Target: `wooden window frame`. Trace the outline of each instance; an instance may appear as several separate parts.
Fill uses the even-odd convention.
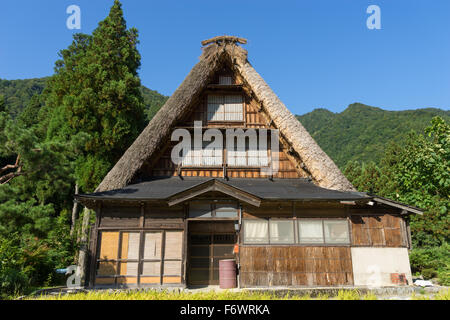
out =
[[[206,103],[205,101],[206,107],[206,123],[221,124],[244,124],[245,122],[245,96],[240,93],[209,93],[207,94],[206,95]],[[226,110],[224,110],[224,119],[222,120],[215,120],[209,119],[209,114],[210,114],[209,110],[208,101],[209,96],[218,96],[222,97],[229,96],[239,96],[243,99],[241,104],[242,108],[242,119],[240,120],[225,120],[225,115],[227,114]],[[225,109],[225,104],[224,103],[224,107]]]
[[[300,218],[296,217],[290,218],[276,218],[267,217],[263,218],[246,218],[242,219],[242,225],[241,230],[242,234],[240,238],[242,239],[242,244],[246,246],[259,246],[263,245],[280,246],[309,246],[307,247],[316,246],[323,246],[350,247],[352,246],[351,237],[351,225],[348,217],[336,218],[316,218],[318,217],[310,218]],[[290,243],[275,243],[271,242],[270,220],[281,221],[292,221],[294,226],[294,242]],[[302,220],[320,220],[322,223],[322,237],[323,241],[322,243],[300,242],[300,236],[298,228]],[[346,221],[347,223],[348,243],[330,243],[325,241],[325,234],[324,221]],[[268,227],[268,242],[245,242],[245,221],[260,221],[262,220],[267,221]]]
[[[100,246],[98,246],[97,254],[96,259],[96,263],[95,278],[106,279],[110,279],[114,278],[114,285],[117,285],[118,279],[121,278],[136,278],[136,284],[138,284],[139,268],[139,259],[122,259],[122,253],[123,233],[135,233],[140,234],[139,230],[103,230],[98,232],[100,233],[99,242]],[[120,235],[118,236],[117,251],[117,259],[102,259],[99,257],[101,249],[102,241],[102,232],[116,232]],[[136,276],[122,275],[120,273],[120,268],[122,263],[129,263],[127,262],[134,263],[138,263],[138,268]],[[99,263],[110,262],[115,263],[116,273],[115,275],[98,275]],[[139,246],[138,251],[139,253],[140,248]],[[140,237],[139,242],[140,244]]]
[[[207,200],[203,201],[192,201],[187,204],[187,219],[188,221],[195,220],[197,221],[201,220],[205,220],[209,221],[214,220],[238,220],[239,218],[239,203],[235,201],[228,201],[224,200],[220,201],[220,200],[212,202]],[[208,204],[210,205],[211,215],[211,217],[190,217],[189,210],[190,209],[190,205],[192,202]],[[218,217],[216,216],[216,212],[221,210],[217,210],[217,205],[220,204],[226,204],[235,205],[236,215],[235,217]]]
[[[154,277],[150,275],[142,275],[143,267],[143,262],[160,262],[160,274],[155,276],[155,277],[159,276],[159,283],[154,283],[157,285],[170,284],[168,283],[164,283],[164,277],[180,277],[181,281],[180,286],[183,282],[183,263],[184,259],[183,255],[184,247],[182,244],[180,258],[164,258],[166,242],[166,232],[182,232],[182,239],[184,239],[185,230],[181,229],[145,229],[145,230],[134,228],[133,229],[101,228],[99,231],[96,259],[94,278],[95,276],[94,287],[96,284],[96,279],[114,279],[113,283],[105,284],[108,286],[119,286],[124,284],[117,283],[119,278],[136,278],[136,286],[141,286],[141,277]],[[99,257],[102,243],[101,242],[103,232],[118,232],[119,234],[117,253],[117,259],[100,259]],[[138,259],[121,259],[122,241],[123,233],[139,233],[139,238]],[[159,259],[144,259],[145,237],[145,233],[161,233],[161,254]],[[116,275],[100,276],[98,274],[99,262],[111,262],[115,263],[116,269]],[[138,262],[137,274],[136,276],[120,275],[120,263],[125,263],[128,262]],[[164,274],[164,263],[167,261],[173,261],[180,262],[180,274],[176,275],[168,274]]]

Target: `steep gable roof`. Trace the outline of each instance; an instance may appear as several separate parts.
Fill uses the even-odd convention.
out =
[[[233,70],[241,76],[244,82],[251,90],[256,100],[260,103],[263,110],[273,122],[274,125],[298,155],[315,183],[321,187],[330,189],[351,191],[355,189],[342,173],[336,165],[318,145],[302,125],[280,100],[263,79],[252,67],[247,58],[247,51],[241,47],[236,42],[243,43],[242,38],[226,37],[213,37],[214,41],[205,42],[210,44],[204,48],[199,62],[195,65],[186,78],[135,141],[128,149],[106,176],[98,187],[96,191],[105,191],[123,188],[130,183],[135,175],[146,161],[170,133],[171,127],[183,118],[192,102],[198,98],[202,91],[210,82],[215,73],[225,64],[232,66]]]

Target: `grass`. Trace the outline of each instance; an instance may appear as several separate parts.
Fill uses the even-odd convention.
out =
[[[450,300],[450,289],[444,289],[433,295],[423,294],[424,293],[417,294],[413,293],[412,296],[412,300]]]
[[[86,293],[82,293],[53,295],[42,295],[38,297],[33,297],[28,299],[47,300],[378,300],[377,296],[370,292],[363,295],[357,290],[339,290],[336,296],[332,296],[322,293],[313,298],[309,294],[301,295],[293,295],[287,294],[284,296],[278,296],[273,293],[268,292],[228,291],[211,291],[189,292],[183,291],[177,292],[153,290],[116,290],[90,291]],[[411,300],[450,300],[450,289],[446,289],[434,294],[427,295],[425,294],[418,294],[412,293]]]
[[[337,295],[336,298],[338,300],[360,300],[361,296],[358,290],[354,289],[355,290],[339,290]]]
[[[212,291],[191,293],[193,292],[174,292],[151,290],[128,290],[126,291],[92,291],[85,293],[79,293],[66,295],[46,296],[41,296],[37,299],[52,300],[281,300],[292,299],[292,297],[286,296],[282,297],[278,297],[272,294],[266,293],[252,293],[243,291],[241,292],[223,291],[219,292]]]

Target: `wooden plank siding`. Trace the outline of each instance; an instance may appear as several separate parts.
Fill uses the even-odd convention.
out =
[[[242,246],[240,254],[240,282],[242,287],[277,286],[320,286],[343,285],[353,285],[353,280],[351,254],[349,247],[307,247],[291,246],[287,247],[267,246]]]
[[[408,247],[408,239],[404,222],[401,216],[389,214],[384,215],[370,216],[351,216],[352,226],[352,246],[363,246],[386,247]]]

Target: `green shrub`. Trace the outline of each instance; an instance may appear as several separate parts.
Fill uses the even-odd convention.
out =
[[[25,261],[22,249],[20,248],[17,234],[12,234],[10,239],[0,238],[0,298],[5,298],[11,295],[17,294],[21,292],[29,285],[30,281],[29,273],[30,269],[24,267]]]
[[[434,278],[437,276],[437,271],[431,268],[427,268],[422,270],[422,275],[426,280]]]
[[[57,253],[61,255],[65,253],[61,244],[61,240],[56,244],[46,240],[40,240],[30,236],[17,233],[13,233],[7,238],[0,235],[0,299],[8,298],[15,295],[22,295],[30,292],[37,287],[59,284],[66,278],[61,275],[56,275],[53,269],[68,266],[68,262],[60,258]],[[70,255],[67,259],[73,258]],[[59,243],[60,248],[56,247]]]
[[[446,266],[445,268],[439,270],[438,272],[438,276],[439,284],[445,286],[450,286],[450,266]]]
[[[425,279],[430,279],[437,276],[440,285],[450,285],[450,244],[446,243],[438,247],[422,248],[417,248],[410,251],[410,261],[413,274],[421,273]]]

